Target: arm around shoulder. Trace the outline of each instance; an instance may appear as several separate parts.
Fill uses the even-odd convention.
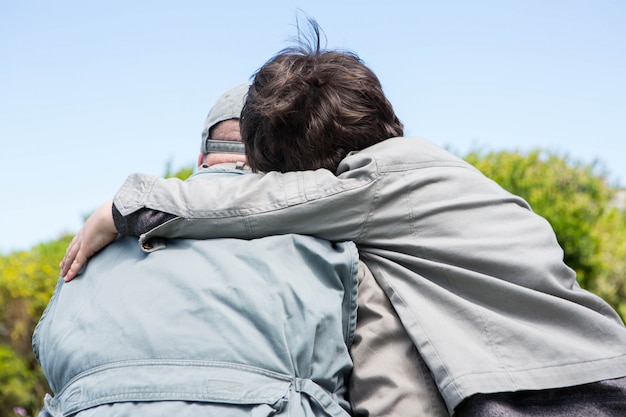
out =
[[[187,237],[200,238],[233,237],[253,238],[284,233],[296,233],[313,235],[331,240],[355,240],[361,231],[371,205],[378,177],[373,169],[375,162],[356,164],[355,168],[338,176],[327,170],[305,171],[283,173],[271,172],[267,174],[227,175],[197,174],[185,181],[136,174],[130,177],[115,196],[114,203],[120,214],[132,222],[132,213],[145,209],[170,214],[185,221],[168,221],[167,227],[159,227],[153,223],[142,229],[131,224],[129,229],[140,235],[167,237]],[[162,219],[172,220],[166,216]]]

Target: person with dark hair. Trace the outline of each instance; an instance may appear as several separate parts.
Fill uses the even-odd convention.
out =
[[[381,126],[399,126],[394,113],[378,112],[389,103],[379,95],[380,83],[332,84],[353,73],[369,73],[354,55],[319,49],[319,41],[316,48],[283,51],[271,59],[255,74],[242,117],[244,140],[253,169],[266,174],[191,183],[139,174],[130,175],[111,203],[102,207],[102,221],[87,222],[69,248],[61,267],[69,279],[103,243],[99,236],[114,232],[139,236],[142,243],[159,236],[200,238],[219,237],[250,238],[296,232],[332,240],[352,240],[358,245],[360,256],[384,291],[414,345],[427,366],[452,416],[626,416],[626,328],[615,311],[603,300],[578,286],[575,272],[563,262],[563,252],[549,223],[533,212],[525,200],[506,191],[464,161],[422,138],[389,137]],[[170,214],[172,219],[157,227],[142,228],[134,221],[137,213],[156,210]],[[300,159],[300,154],[314,147],[318,166],[311,166]],[[349,133],[358,129],[362,142],[355,142]],[[333,57],[337,54],[346,56],[339,66]],[[340,108],[351,110],[347,119]],[[347,125],[349,132],[338,133]]]
[[[257,72],[242,113],[241,128],[249,162],[253,169],[260,172],[278,171],[283,172],[324,168],[334,172],[340,161],[350,152],[366,148],[388,138],[403,135],[403,126],[386,97],[377,76],[353,53],[329,51],[322,53],[315,53],[303,47],[285,49]]]
[[[121,237],[93,258],[82,274],[69,284],[60,281],[33,335],[33,348],[55,396],[47,395],[40,417],[68,416],[218,416],[222,417],[265,416],[350,416],[347,386],[352,367],[349,352],[356,326],[358,254],[353,242],[332,242],[308,236],[287,234],[252,240],[226,239],[197,240],[163,239],[138,247],[134,239]],[[204,131],[198,169],[189,182],[248,176],[238,122],[249,84],[243,84],[223,94],[208,114]],[[167,220],[167,215],[157,214],[161,222]],[[148,223],[155,219],[143,218]]]

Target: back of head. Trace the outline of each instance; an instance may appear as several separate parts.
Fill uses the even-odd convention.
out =
[[[314,35],[312,40],[301,42],[299,46],[283,50],[267,62],[255,74],[241,118],[241,129],[249,164],[255,171],[287,171],[325,168],[335,172],[339,163],[349,152],[363,149],[388,138],[403,135],[403,127],[384,94],[377,76],[353,53],[320,49],[320,31],[315,21],[310,19],[309,23]]]
[[[244,154],[244,150],[243,145],[236,143],[224,144],[225,141],[240,142],[241,138],[239,131],[229,132],[228,136],[220,135],[215,135],[214,132],[222,122],[226,122],[230,120],[239,120],[246,98],[250,84],[245,82],[227,91],[220,96],[210,110],[205,121],[204,128],[202,134],[201,151],[204,155],[213,152],[235,153]]]

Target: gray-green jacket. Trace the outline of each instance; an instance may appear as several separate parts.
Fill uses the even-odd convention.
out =
[[[414,343],[431,370],[450,411],[472,394],[562,387],[626,376],[626,329],[616,313],[603,300],[579,287],[574,273],[563,261],[563,253],[548,222],[533,212],[524,200],[507,192],[464,161],[420,138],[392,138],[343,159],[336,175],[325,170],[244,176],[206,180],[200,174],[185,182],[146,175],[131,175],[113,200],[116,207],[124,217],[146,208],[172,214],[174,218],[141,236],[141,242],[156,236],[181,236],[200,238],[223,236],[249,238],[289,232],[310,234],[331,240],[352,240],[357,244],[361,256],[387,294]]]
[[[202,241],[178,239],[154,243],[152,253],[144,253],[131,238],[119,239],[90,260],[85,271],[70,283],[60,281],[33,337],[33,347],[54,394],[46,398],[41,417],[129,415],[136,416],[189,416],[260,417],[273,415],[348,417],[347,382],[352,366],[348,350],[353,338],[356,319],[358,254],[353,243],[334,243],[301,235],[283,235],[254,240],[216,239]]]

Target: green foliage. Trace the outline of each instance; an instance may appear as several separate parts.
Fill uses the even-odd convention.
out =
[[[15,407],[23,407],[29,415],[36,415],[44,395],[48,388],[42,372],[32,353],[31,338],[35,327],[49,300],[58,280],[58,265],[64,254],[72,236],[64,236],[57,240],[37,245],[29,251],[14,252],[6,256],[0,256],[0,417],[11,416]]]
[[[171,168],[170,164],[168,164],[164,177],[167,178],[175,177],[184,180],[186,179],[193,174],[195,168],[191,165],[180,168],[177,172],[171,172]]]
[[[606,210],[605,214],[600,218],[594,229],[594,234],[600,243],[598,251],[595,258],[598,265],[596,278],[588,281],[587,286],[589,290],[601,296],[615,308],[624,320],[626,316],[626,212],[617,208],[613,207]]]
[[[602,173],[597,173],[597,165],[585,165],[554,153],[537,150],[526,154],[515,152],[492,152],[485,154],[478,152],[470,152],[465,159],[510,192],[522,197],[530,204],[534,211],[548,220],[552,226],[563,249],[565,262],[576,271],[581,286],[597,294],[612,304],[622,317],[626,316],[626,213],[610,204],[617,190],[609,185]]]
[[[34,375],[34,372],[26,361],[17,354],[11,346],[4,345],[0,345],[0,416],[9,416],[14,415],[13,410],[19,407],[27,410],[31,410],[31,416],[39,407],[39,399],[32,395],[35,390],[35,384],[37,379]]]

